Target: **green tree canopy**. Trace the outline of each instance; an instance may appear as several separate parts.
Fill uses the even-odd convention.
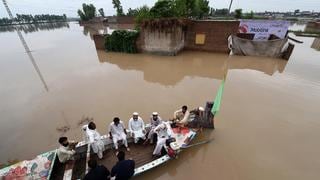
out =
[[[253,19],[254,17],[254,12],[252,11],[249,12],[251,13],[246,13],[243,18],[248,19]]]
[[[129,9],[128,14],[128,15],[132,15],[135,16],[135,21],[139,24],[145,19],[161,18],[176,17],[190,18],[201,19],[205,17],[209,16],[210,12],[209,1],[207,0],[158,0],[150,10],[147,6],[140,7],[142,8],[133,9]]]
[[[105,17],[104,11],[103,8],[100,8],[98,11],[100,15],[100,16]]]
[[[227,16],[229,14],[229,10],[226,8],[222,8],[224,9],[216,9],[215,11],[215,15],[220,16]]]
[[[147,19],[152,18],[150,12],[150,8],[147,6],[145,5],[141,7],[136,9],[136,11],[137,11],[135,15],[134,14],[136,24],[140,24],[142,21]]]
[[[195,3],[196,7],[195,5],[194,14],[193,12],[194,16],[198,19],[201,19],[208,16],[210,11],[209,2],[208,0],[196,0]]]
[[[80,15],[81,20],[82,20],[86,21],[94,18],[95,16],[96,18],[96,9],[94,5],[92,4],[87,4],[83,3],[82,6],[82,10],[79,9],[78,12],[79,17]]]
[[[160,0],[155,3],[155,4],[150,10],[150,12],[154,19],[155,18],[170,17],[174,17],[176,15],[175,12],[174,5],[174,1],[172,0]]]
[[[117,16],[124,16],[123,8],[122,8],[120,0],[112,0],[112,2],[114,6],[115,10],[116,8]]]
[[[236,9],[235,12],[234,17],[238,19],[242,18],[242,9]]]

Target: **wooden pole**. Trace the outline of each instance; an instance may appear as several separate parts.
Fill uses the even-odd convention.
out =
[[[229,10],[228,8],[229,16],[231,12],[231,8],[232,6],[233,0],[231,0],[229,6]]]

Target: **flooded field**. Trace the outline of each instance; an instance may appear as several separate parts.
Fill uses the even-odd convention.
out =
[[[44,28],[32,31],[24,31],[23,35],[30,48],[36,64],[33,64],[20,41],[16,31],[0,31],[0,115],[0,162],[15,159],[27,159],[54,148],[58,147],[57,138],[63,134],[72,139],[81,140],[80,121],[86,118],[93,118],[101,134],[106,134],[108,125],[114,116],[119,116],[123,121],[127,122],[133,111],[139,111],[145,122],[153,111],[159,111],[161,118],[170,118],[175,110],[185,104],[191,107],[197,107],[214,98],[224,73],[228,71],[221,112],[216,118],[216,128],[213,132],[207,131],[200,135],[199,139],[215,138],[210,144],[193,148],[182,153],[178,159],[134,179],[226,179],[230,180],[283,179],[320,179],[320,143],[319,139],[320,133],[320,51],[311,47],[315,38],[299,38],[304,44],[297,44],[293,54],[289,61],[274,59],[251,57],[230,57],[224,54],[186,51],[175,57],[168,57],[143,54],[130,54],[108,53],[96,50],[87,30],[72,22],[50,30]],[[58,130],[64,127],[71,128],[65,133]]]

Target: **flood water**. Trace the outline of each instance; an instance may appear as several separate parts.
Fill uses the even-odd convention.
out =
[[[295,50],[289,61],[274,59],[251,57],[230,57],[224,54],[185,51],[174,57],[169,57],[140,54],[107,53],[96,50],[87,30],[74,23],[54,29],[40,29],[22,33],[30,49],[36,64],[33,64],[20,41],[16,31],[0,31],[0,115],[0,163],[12,159],[29,159],[41,153],[58,147],[57,138],[63,134],[72,139],[81,140],[80,121],[86,117],[93,118],[101,134],[105,134],[108,125],[114,116],[119,116],[125,123],[135,110],[146,120],[154,110],[159,112],[162,118],[170,118],[175,110],[185,104],[191,107],[203,106],[206,101],[213,100],[224,73],[228,72],[220,114],[215,118],[216,126],[215,131],[205,131],[197,140],[214,138],[214,141],[209,144],[192,148],[182,153],[179,158],[134,179],[225,179],[229,180],[284,179],[320,179],[320,117],[320,51],[310,47],[315,39],[298,37],[304,44],[296,44]],[[66,133],[56,130],[63,127],[71,127]]]

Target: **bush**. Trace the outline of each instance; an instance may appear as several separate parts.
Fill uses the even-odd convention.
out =
[[[120,52],[132,53],[136,53],[137,52],[136,41],[140,32],[137,31],[119,30],[115,30],[111,35],[107,35],[105,39],[105,47],[107,51]]]

